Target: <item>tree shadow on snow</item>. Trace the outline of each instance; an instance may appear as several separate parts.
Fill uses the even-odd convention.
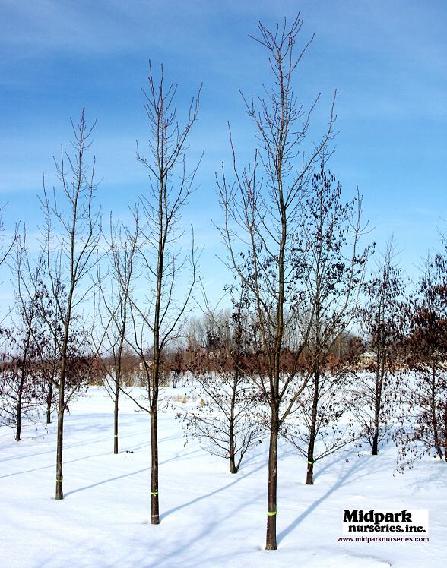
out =
[[[352,465],[342,472],[336,481],[322,496],[317,499],[304,511],[287,527],[278,534],[278,544],[287,536],[299,525],[318,507],[335,492],[341,488],[371,473],[371,463],[377,464],[377,456],[368,455],[359,457],[353,461]],[[342,458],[332,461],[332,465],[337,462],[347,458]]]
[[[83,440],[76,442],[64,444],[64,451],[79,447],[84,447],[92,444],[105,443],[110,443],[112,446],[113,439],[111,434],[110,434],[112,426],[110,425],[100,427],[95,427],[95,433],[99,430],[109,430],[109,435],[91,440]],[[27,453],[1,458],[0,463],[16,460],[56,453],[56,446],[41,452]],[[148,442],[131,447],[121,449],[119,453],[133,452],[149,446],[150,442]],[[177,435],[170,435],[159,440],[160,443],[177,439]],[[132,433],[127,434],[120,434],[120,442],[128,438],[133,438],[136,436]],[[20,442],[15,442],[17,450],[21,450]],[[8,443],[5,447],[5,449],[9,450],[12,442],[8,441]],[[107,453],[112,454],[112,451],[96,455],[100,456],[107,455]],[[45,467],[31,470],[29,471],[36,471],[39,469],[44,469],[48,466]],[[0,478],[10,476],[15,474],[9,474],[4,476],[0,476]],[[52,436],[53,433],[46,433],[45,436]],[[21,474],[26,472],[17,472]],[[75,432],[79,433],[80,429]],[[63,462],[67,464],[71,462]],[[4,449],[1,447],[0,451]],[[51,442],[53,441],[51,437]]]
[[[14,472],[6,474],[0,476],[0,479],[11,477],[28,473],[31,473],[48,469],[55,468],[55,464],[54,463],[36,468]],[[77,462],[93,458],[101,457],[111,455],[111,451],[107,451],[109,452],[98,454],[94,454],[80,457],[70,460],[64,460],[63,465]]]
[[[229,483],[223,486],[221,486],[212,491],[199,496],[193,499],[182,504],[172,508],[165,512],[160,516],[161,520],[177,512],[186,508],[194,505],[208,498],[218,494],[230,488],[239,483],[243,480],[251,476],[258,471],[265,467],[265,460],[261,460],[263,461],[249,471],[245,473],[238,472],[235,479]]]
[[[231,508],[219,517],[217,513],[205,523],[193,536],[189,536],[190,530],[184,533],[186,539],[180,541],[177,547],[167,553],[163,549],[163,543],[160,543],[161,547],[158,558],[147,565],[147,568],[160,568],[164,566],[170,568],[173,566],[172,560],[176,558],[180,552],[183,554],[181,565],[182,568],[196,568],[203,563],[209,566],[211,561],[217,557],[212,557],[206,556],[206,552],[213,552],[212,548],[204,549],[200,558],[197,557],[197,550],[192,546],[208,536],[215,530],[222,527],[222,524],[229,519],[233,520],[241,510],[258,501],[261,495],[257,494],[250,499],[246,500]],[[265,465],[263,464],[228,484],[196,499],[167,511],[161,518],[163,518],[175,512],[221,492],[233,486],[243,479],[248,477]],[[236,555],[233,551],[230,558],[234,561]]]
[[[98,486],[104,485],[118,480],[136,475],[150,470],[149,466],[145,467],[136,471],[127,473],[96,482],[65,493],[65,497],[74,494],[87,490],[92,489]],[[159,463],[159,466],[163,465],[166,463],[179,459],[179,457],[183,458],[187,458],[191,455],[196,453],[200,450],[194,450],[181,456],[177,455],[170,458]],[[78,461],[77,459],[72,461]],[[63,462],[66,463],[71,463],[69,462]]]

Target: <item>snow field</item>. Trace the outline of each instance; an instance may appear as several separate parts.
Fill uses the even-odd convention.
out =
[[[279,469],[278,552],[264,552],[266,513],[267,442],[262,443],[244,459],[239,474],[231,475],[224,460],[208,455],[195,443],[184,444],[181,426],[172,408],[160,414],[159,435],[161,525],[149,525],[149,419],[144,412],[136,412],[134,403],[123,398],[121,405],[120,432],[120,454],[113,455],[113,403],[102,389],[90,388],[87,395],[72,404],[65,425],[64,476],[64,501],[54,501],[55,429],[26,423],[23,442],[15,443],[11,429],[0,428],[0,568],[66,567],[167,568],[245,568],[284,567],[329,568],[443,566],[447,555],[447,464],[427,458],[405,475],[395,474],[395,449],[391,445],[377,458],[348,449],[317,463],[315,486],[305,486],[305,462],[290,445],[281,444]],[[384,509],[428,509],[430,516],[430,542],[340,542],[344,508]],[[165,389],[167,396],[181,401],[184,389]]]

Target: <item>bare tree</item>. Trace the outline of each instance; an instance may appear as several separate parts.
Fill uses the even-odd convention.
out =
[[[406,365],[411,374],[399,387],[401,401],[399,421],[400,425],[395,434],[395,440],[399,447],[399,468],[402,472],[405,467],[412,467],[415,458],[427,454],[447,461],[447,376],[445,366],[447,355],[447,257],[441,253],[427,258],[424,271],[419,281],[416,295],[408,304],[409,326],[406,347]]]
[[[380,442],[387,435],[395,402],[395,389],[391,384],[399,365],[399,345],[403,333],[404,293],[404,283],[400,269],[395,263],[393,243],[389,242],[382,258],[374,272],[364,284],[364,304],[360,311],[361,326],[366,336],[368,351],[371,356],[366,364],[366,369],[359,373],[353,395],[354,399],[353,409],[361,426],[362,436],[370,443],[372,456],[379,453]]]
[[[235,304],[232,314],[218,314],[207,311],[208,320],[206,338],[206,345],[196,351],[196,357],[191,369],[193,376],[190,382],[197,401],[194,406],[179,414],[183,420],[185,436],[199,439],[202,446],[212,454],[229,460],[230,473],[237,473],[246,452],[260,441],[262,427],[259,415],[256,411],[257,391],[252,379],[250,362],[253,346],[250,321],[243,296]]]
[[[63,473],[62,468],[64,419],[69,397],[75,391],[66,392],[66,383],[70,370],[70,351],[70,342],[77,311],[91,289],[86,284],[86,278],[96,261],[95,254],[99,240],[100,230],[100,221],[99,214],[93,210],[96,187],[95,176],[95,158],[90,162],[89,153],[95,124],[88,126],[83,109],[78,124],[72,124],[73,133],[72,152],[65,151],[60,161],[54,160],[56,172],[60,186],[60,192],[54,187],[50,196],[45,186],[41,202],[45,220],[45,241],[43,245],[46,252],[49,295],[60,317],[61,328],[61,338],[58,355],[60,363],[58,382],[56,474],[55,500],[63,500]]]
[[[114,402],[114,419],[113,452],[118,455],[119,450],[119,408],[120,394],[123,388],[124,364],[128,342],[130,311],[130,300],[134,275],[134,267],[139,235],[138,216],[136,211],[134,220],[135,224],[133,230],[122,224],[114,223],[111,214],[109,227],[108,248],[110,259],[110,272],[103,278],[99,275],[97,281],[98,289],[100,293],[98,313],[102,326],[97,351],[104,350],[105,354],[101,359],[104,364],[105,385]],[[104,288],[104,281],[108,281],[108,288]]]
[[[15,343],[19,349],[18,356],[18,362],[19,380],[17,394],[16,431],[16,440],[21,440],[22,418],[22,398],[25,392],[25,384],[31,380],[31,385],[27,386],[33,399],[39,399],[37,392],[41,390],[41,385],[39,379],[39,360],[43,351],[43,345],[45,340],[39,308],[40,304],[39,290],[34,287],[33,283],[39,281],[41,277],[42,265],[39,259],[35,267],[30,266],[26,244],[26,231],[24,227],[23,235],[16,239],[13,269],[15,273],[16,281],[15,293],[17,310],[20,322],[14,329]]]
[[[294,416],[290,423],[285,425],[286,437],[302,452],[305,441],[307,464],[306,484],[313,484],[314,463],[338,450],[353,439],[353,430],[339,423],[347,408],[342,394],[351,376],[343,362],[331,361],[331,351],[336,341],[353,321],[358,305],[358,300],[367,260],[372,247],[361,248],[361,240],[367,227],[362,222],[362,197],[358,194],[350,201],[343,202],[341,186],[330,172],[326,171],[326,159],[322,159],[319,172],[313,176],[310,190],[304,208],[304,233],[306,237],[303,252],[306,275],[306,295],[309,315],[305,325],[310,327],[305,355],[305,364],[309,377],[300,405],[298,421]]]
[[[35,282],[39,281],[42,267],[40,261],[34,267],[30,266],[26,242],[26,232],[24,228],[23,234],[17,236],[14,243],[14,249],[10,266],[13,278],[15,305],[10,314],[11,319],[10,326],[3,328],[0,332],[5,343],[9,347],[4,351],[5,358],[2,369],[3,395],[1,401],[0,412],[3,417],[3,422],[15,425],[16,432],[15,437],[16,441],[20,441],[22,436],[22,417],[38,410],[43,401],[44,391],[40,371],[40,363],[45,341],[42,322],[40,318],[40,303],[39,292],[35,287]]]
[[[60,372],[61,372],[61,355],[64,339],[64,319],[63,312],[67,299],[67,289],[59,279],[47,281],[44,273],[42,278],[35,281],[35,292],[39,300],[39,317],[43,325],[42,330],[44,337],[40,359],[39,372],[46,394],[46,423],[50,425],[52,414],[57,408]],[[91,357],[91,347],[89,339],[89,335],[81,318],[81,314],[73,314],[66,352],[65,392],[67,404],[82,388],[88,382],[92,370],[88,364]],[[81,373],[85,371],[85,377]]]
[[[158,446],[158,411],[159,389],[163,379],[163,354],[168,344],[177,337],[178,328],[190,300],[196,276],[196,266],[193,235],[190,256],[183,254],[178,245],[182,235],[179,225],[182,211],[192,191],[198,164],[190,171],[187,166],[186,159],[188,139],[192,128],[197,119],[199,107],[200,91],[193,97],[183,124],[179,122],[175,105],[176,85],[166,84],[162,65],[158,79],[154,75],[150,66],[145,108],[149,129],[148,147],[145,155],[138,150],[138,159],[145,169],[149,179],[149,191],[140,198],[140,237],[139,251],[141,278],[148,282],[144,297],[137,300],[135,295],[131,298],[132,314],[134,326],[133,347],[140,358],[142,369],[146,379],[151,427],[151,524],[159,524]],[[182,278],[182,270],[189,259],[191,270],[191,280]]]
[[[278,473],[277,454],[278,435],[281,425],[292,410],[302,391],[301,376],[289,365],[285,369],[285,331],[302,318],[302,299],[303,273],[298,242],[302,236],[302,205],[314,167],[333,135],[334,116],[331,111],[327,130],[317,144],[306,143],[312,113],[318,101],[318,96],[306,111],[297,101],[294,89],[295,72],[311,40],[297,54],[296,49],[297,37],[302,27],[302,19],[298,16],[289,27],[286,21],[272,30],[259,22],[256,40],[267,52],[272,76],[272,88],[254,102],[245,101],[247,113],[255,126],[259,143],[251,166],[241,169],[236,162],[236,151],[230,135],[233,157],[234,183],[229,183],[224,174],[218,179],[219,195],[224,214],[224,220],[221,233],[229,254],[229,265],[249,292],[256,314],[262,365],[257,374],[259,386],[270,411],[269,427],[270,437],[269,446],[266,549],[276,550],[277,488]],[[293,354],[293,360],[297,363],[307,341],[307,332],[293,334],[296,339],[295,345],[288,355]]]

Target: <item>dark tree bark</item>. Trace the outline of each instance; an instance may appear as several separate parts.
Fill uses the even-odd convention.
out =
[[[435,359],[433,359],[431,371],[430,392],[430,413],[432,432],[433,434],[434,446],[436,453],[441,460],[443,457],[440,439],[438,424],[437,407],[437,379],[436,375],[437,367]]]
[[[447,463],[447,401],[444,405],[444,461],[446,461]]]
[[[319,382],[320,378],[318,369],[313,376],[313,390],[314,392],[312,401],[311,420],[309,432],[309,439],[307,455],[307,463],[306,484],[313,484],[314,453],[315,444],[318,413],[319,391]]]
[[[22,397],[23,383],[19,388],[17,403],[16,410],[16,433],[15,438],[16,442],[21,440],[22,420]]]
[[[374,402],[374,418],[371,448],[371,455],[378,455],[379,446],[381,415],[382,396],[383,380],[382,380],[385,375],[384,369],[384,365],[377,366],[375,379]],[[378,349],[377,358],[378,362],[382,360],[380,353],[380,349]]]
[[[51,424],[51,417],[53,401],[53,382],[49,381],[48,387],[48,391],[46,399],[46,423],[47,425]]]
[[[20,376],[18,390],[17,395],[16,418],[16,432],[15,441],[21,441],[22,425],[22,400],[26,379],[26,368],[28,361],[28,352],[29,344],[31,340],[31,331],[29,328],[26,333],[25,343],[23,351],[23,359],[20,365]]]
[[[267,512],[266,550],[277,550],[277,495],[278,473],[278,447],[279,425],[278,411],[276,407],[271,408],[270,436],[269,445],[268,470]]]
[[[61,353],[61,368],[58,386],[57,428],[56,466],[55,500],[63,500],[63,447],[64,419],[66,408],[66,395],[65,393],[69,335],[72,316],[73,295],[75,287],[75,281],[73,278],[70,283],[70,287],[67,300],[67,309],[64,323],[63,338]],[[70,249],[70,260],[71,274],[73,274],[72,270],[75,262],[74,255],[74,241],[72,239]],[[72,229],[70,237],[74,240],[74,230]],[[75,223],[76,217],[76,212],[73,212],[73,220]]]
[[[236,454],[235,431],[235,417],[236,397],[238,377],[236,375],[233,381],[230,405],[229,426],[229,453],[230,469],[230,473],[234,474],[238,472],[239,467],[236,464]]]
[[[119,397],[120,391],[121,373],[121,369],[117,370],[117,374],[115,386],[114,411],[114,434],[113,453],[118,455],[119,451]]]

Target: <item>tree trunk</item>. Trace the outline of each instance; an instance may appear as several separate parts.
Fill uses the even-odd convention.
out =
[[[278,419],[278,412],[277,408],[272,406],[271,413],[270,441],[269,448],[268,471],[268,508],[267,517],[266,550],[277,550],[276,524],[277,516],[277,455],[278,433],[279,428]]]
[[[432,367],[431,390],[431,401],[430,399],[431,415],[432,429],[434,440],[434,444],[436,453],[440,459],[443,459],[439,435],[438,427],[438,423],[436,411],[436,365],[433,360]]]
[[[385,363],[384,359],[385,355],[385,346],[381,349],[382,346],[378,346],[376,356],[377,360],[376,367],[374,402],[374,428],[371,447],[371,455],[378,455],[379,451],[380,423],[380,414],[382,391],[385,369]]]
[[[21,441],[22,421],[22,399],[24,387],[24,368],[22,367],[20,371],[20,380],[19,387],[17,395],[16,412],[16,432],[15,441]],[[26,349],[25,352],[26,354]]]
[[[446,461],[447,463],[447,402],[445,403],[444,404],[444,461]]]
[[[380,379],[379,374],[379,367],[376,372],[375,396],[374,415],[374,430],[372,439],[371,452],[372,455],[378,455],[379,433],[380,416],[381,392],[379,386]]]
[[[49,387],[46,402],[47,402],[46,413],[46,423],[47,425],[51,424],[51,409],[53,397],[53,385],[52,380],[50,380],[49,385]]]
[[[21,440],[22,422],[22,394],[23,386],[20,386],[17,399],[16,410],[16,434],[15,438],[16,442]]]
[[[123,366],[122,367],[123,357],[124,343],[126,335],[126,304],[128,296],[127,287],[126,290],[126,294],[123,301],[122,314],[122,325],[120,331],[119,343],[117,355],[115,359],[115,384],[114,407],[114,454],[119,454],[119,406],[120,390],[122,382]]]
[[[230,459],[229,457],[230,465],[230,473],[233,474],[237,473],[238,472],[238,468],[236,465],[234,453],[232,454],[230,454]]]
[[[234,430],[234,420],[232,415],[230,418],[229,436],[230,440],[229,455],[230,469],[230,473],[234,474],[237,473],[238,469],[236,465],[235,456]]]
[[[159,509],[158,480],[158,437],[157,426],[158,428],[157,419],[158,419],[157,412],[157,404],[156,401],[152,408],[151,415],[151,524],[160,524]]]
[[[160,334],[161,303],[162,299],[162,288],[164,273],[164,255],[167,229],[164,225],[164,201],[166,198],[165,172],[161,163],[159,173],[158,218],[159,224],[158,249],[156,275],[156,291],[154,311],[153,338],[153,349],[151,381],[149,392],[151,403],[151,524],[160,524],[159,507],[158,478],[158,392],[160,381],[160,365],[161,357]],[[157,142],[160,143],[160,138],[157,138]]]
[[[229,441],[230,445],[229,449],[230,469],[230,473],[234,474],[237,473],[238,469],[235,462],[235,450],[234,417],[235,401],[236,397],[237,381],[237,374],[234,378],[232,387],[232,396],[230,406],[230,413],[229,436]]]
[[[160,523],[159,508],[158,475],[158,391],[160,367],[160,357],[158,329],[156,326],[157,332],[154,332],[154,351],[152,377],[152,389],[151,411],[150,415],[151,419],[151,506],[151,524],[157,525]],[[159,301],[157,303],[156,315],[159,313]]]
[[[375,456],[376,455],[378,455],[378,443],[379,433],[377,428],[375,428],[372,440],[372,449],[371,454]]]
[[[63,476],[62,460],[63,454],[63,433],[64,411],[64,394],[62,389],[60,387],[59,392],[59,404],[57,424],[57,442],[56,465],[56,477],[55,496],[55,500],[63,500],[63,486],[62,484]],[[62,399],[62,405],[60,404]]]
[[[65,322],[64,338],[61,353],[61,367],[59,384],[58,403],[57,437],[56,468],[55,500],[61,500],[64,498],[63,493],[63,466],[62,462],[63,456],[63,434],[65,405],[65,385],[68,347],[69,333],[69,324],[71,317],[71,306],[72,290],[69,297],[68,311]]]
[[[281,239],[279,244],[278,265],[278,297],[276,309],[276,332],[273,352],[274,360],[274,370],[271,382],[270,395],[271,418],[268,469],[268,506],[267,519],[266,550],[277,550],[276,524],[277,518],[277,497],[278,459],[277,452],[279,428],[279,414],[280,402],[279,389],[281,368],[280,364],[284,331],[285,278],[285,253],[287,237],[287,209],[284,199],[282,180],[282,167],[283,155],[279,152],[276,174],[278,186],[279,207],[281,222]],[[284,93],[283,86],[281,82],[281,97]],[[285,125],[281,123],[281,131]]]
[[[21,365],[20,372],[20,380],[17,399],[16,410],[16,432],[15,441],[21,441],[22,423],[22,406],[23,394],[25,382],[25,367],[27,358],[28,350],[28,346],[30,339],[30,331],[28,330],[27,338],[23,356],[23,361]]]
[[[114,412],[114,442],[113,447],[114,445],[113,453],[118,455],[119,451],[119,437],[118,433],[119,427],[119,400],[120,378],[119,376],[121,372],[117,370],[115,378],[115,389]]]
[[[318,369],[314,374],[314,391],[312,405],[311,421],[309,433],[309,440],[307,456],[307,463],[306,484],[313,484],[314,453],[316,436],[316,431],[318,411],[319,391],[319,385],[320,375]]]

